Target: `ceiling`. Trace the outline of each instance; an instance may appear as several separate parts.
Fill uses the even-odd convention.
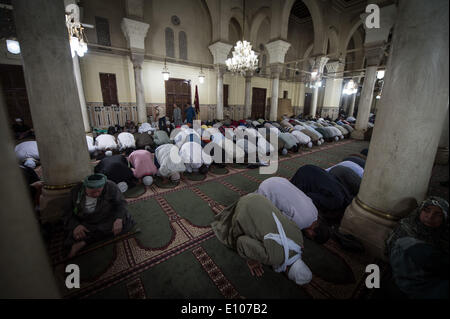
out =
[[[303,19],[311,17],[311,15],[307,7],[302,0],[297,0],[294,4],[291,10],[291,15],[293,15],[299,19]]]

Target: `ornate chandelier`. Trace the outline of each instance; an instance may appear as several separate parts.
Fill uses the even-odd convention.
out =
[[[251,75],[258,67],[258,60],[257,56],[253,50],[250,42],[244,40],[245,22],[245,0],[243,2],[243,28],[242,32],[243,40],[237,42],[232,53],[232,58],[227,59],[225,62],[228,70],[234,73],[238,73],[242,75]]]
[[[254,72],[258,66],[258,59],[256,53],[252,49],[250,42],[245,41],[239,41],[237,42],[233,52],[232,51],[233,56],[225,61],[229,71],[243,75]]]

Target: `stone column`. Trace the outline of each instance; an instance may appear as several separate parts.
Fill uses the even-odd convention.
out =
[[[363,140],[365,131],[367,130],[370,111],[373,99],[373,94],[374,88],[377,78],[377,65],[373,66],[367,66],[365,78],[360,98],[357,116],[355,126],[355,131],[351,133],[353,138]]]
[[[443,127],[436,156],[435,161],[435,163],[441,165],[445,165],[449,163],[449,115],[448,104],[447,106],[447,110]]]
[[[330,108],[331,114],[333,119],[337,118],[339,111],[339,105],[342,94],[343,73],[345,65],[344,60],[337,60],[339,61],[327,62],[326,66],[328,73],[328,77],[326,81],[325,92],[324,100],[323,105],[324,108]],[[323,113],[321,116],[324,117]]]
[[[6,104],[4,100],[3,91],[0,82],[0,145],[2,145],[2,155],[0,159],[0,198],[3,207],[0,211],[0,288],[0,299],[33,298],[61,298],[58,291],[38,224],[28,196],[28,187],[18,166],[14,150],[14,144],[7,121]],[[14,4],[17,11],[24,6]]]
[[[312,58],[309,60],[311,65],[311,69],[315,69],[318,71],[318,75],[316,80],[314,81],[321,81],[321,76],[323,73],[324,68],[329,59],[328,57],[322,56],[317,56],[319,57]],[[310,116],[315,117],[317,112],[318,97],[319,93],[319,88],[314,85],[313,93],[310,111]],[[312,82],[313,84],[316,82]]]
[[[84,127],[84,129],[86,133],[91,131],[91,129],[86,103],[83,86],[80,69],[79,63],[79,59],[77,55],[76,54],[73,58],[73,63],[75,79],[76,83],[80,102],[83,121]]]
[[[141,123],[147,122],[147,113],[145,100],[144,89],[144,82],[142,66],[143,66],[144,56],[143,54],[138,54],[132,53],[131,58],[133,64],[135,85],[136,99],[138,113],[138,122]]]
[[[30,107],[43,170],[44,188],[41,203],[43,221],[61,214],[62,199],[73,185],[81,180],[91,172],[84,128],[79,97],[75,80],[74,69],[68,38],[67,29],[64,23],[64,11],[63,2],[59,1],[54,3],[43,0],[31,1],[19,0],[14,3],[14,8],[16,27],[21,47],[25,78]]]
[[[138,112],[138,122],[141,123],[147,122],[147,112],[145,100],[143,72],[142,69],[145,51],[145,38],[149,28],[149,24],[127,18],[122,19],[121,27],[127,41],[128,46],[131,51],[131,60],[133,64],[135,84],[136,101]],[[131,7],[128,5],[128,11]]]
[[[279,86],[279,79],[281,71],[282,66],[286,54],[291,45],[291,44],[285,41],[281,40],[277,40],[266,44],[266,48],[268,52],[269,56],[269,62],[271,66],[272,87],[270,112],[269,119],[274,122],[277,118],[278,108]]]
[[[305,82],[300,82],[299,97],[299,101],[298,105],[299,109],[296,115],[303,114],[305,98]],[[300,111],[301,108],[301,113]]]
[[[216,112],[216,119],[223,120],[223,75],[226,69],[225,62],[230,51],[232,47],[232,45],[226,43],[220,42],[216,42],[209,46],[209,50],[213,56],[214,65],[217,72],[217,90],[216,101],[217,105]]]
[[[347,209],[341,224],[341,230],[346,233],[351,233],[364,243],[368,251],[378,257],[383,257],[385,239],[400,219],[406,216],[426,197],[435,155],[448,106],[449,66],[448,58],[449,52],[448,44],[449,28],[449,2],[445,0],[438,0],[431,2],[424,2],[420,0],[399,0],[398,15],[392,41],[393,50],[388,63],[383,95],[380,101],[380,106],[361,185],[358,195]],[[434,63],[429,63],[432,55]]]
[[[221,120],[225,119],[224,118],[223,113],[224,104],[223,106],[223,76],[225,72],[225,66],[221,65],[217,65],[216,67],[217,75],[217,104],[216,115],[216,119]]]
[[[364,46],[367,65],[365,74],[365,78],[359,102],[357,118],[355,125],[355,129],[352,133],[352,138],[363,140],[368,126],[368,121],[373,99],[373,93],[376,80],[377,70],[379,64],[384,54],[384,48],[389,36],[392,27],[395,21],[396,15],[396,5],[390,5],[380,9],[380,28],[367,28],[364,22],[368,14],[368,13],[361,14],[361,17],[366,34]]]
[[[356,92],[354,95],[353,93],[350,104],[348,111],[348,116],[352,116],[353,117],[355,106],[357,94]],[[359,88],[359,84],[361,80],[361,79],[364,75],[362,72],[361,75],[355,78],[353,78],[354,82],[358,84],[358,90]]]
[[[251,117],[252,108],[251,95],[251,88],[252,90],[251,81],[251,75],[246,75],[245,78],[245,118],[247,119]]]

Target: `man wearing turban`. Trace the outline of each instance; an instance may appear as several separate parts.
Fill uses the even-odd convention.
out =
[[[87,177],[71,190],[70,197],[65,213],[64,227],[66,233],[65,246],[70,249],[69,258],[75,256],[78,251],[88,244],[95,242],[113,235],[114,236],[129,232],[135,224],[127,209],[127,204],[122,194],[117,185],[113,182],[108,180],[105,175],[97,173]]]

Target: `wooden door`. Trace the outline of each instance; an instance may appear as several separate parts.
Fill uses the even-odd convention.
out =
[[[22,118],[26,126],[33,127],[31,115],[23,71],[23,67],[19,65],[8,65],[0,64],[0,79],[4,93],[7,112],[9,118],[9,122],[11,125],[15,123],[15,118]]]
[[[166,100],[166,116],[172,120],[173,118],[173,103],[177,104],[181,109],[182,117],[183,122],[185,120],[185,114],[186,104],[191,105],[191,85],[189,80],[171,78],[165,82]]]
[[[253,119],[258,119],[262,118],[263,119],[265,118],[266,98],[266,89],[260,88],[253,88],[252,91],[252,113],[251,115]]]
[[[101,88],[103,100],[103,106],[119,105],[117,94],[117,87],[115,74],[105,73],[99,73],[100,79]]]
[[[310,93],[306,93],[305,96],[304,109],[303,114],[304,116],[308,116],[310,113],[312,98],[312,94]]]
[[[225,84],[223,86],[223,106],[224,108],[228,108],[229,104],[228,106],[229,89],[229,85]]]

